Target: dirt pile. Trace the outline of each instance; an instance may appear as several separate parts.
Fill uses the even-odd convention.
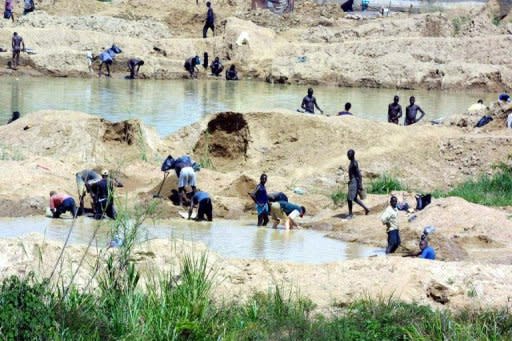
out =
[[[0,126],[0,135],[4,144],[12,146],[24,157],[35,156],[50,157],[68,162],[110,162],[116,159],[132,160],[141,158],[141,154],[146,153],[148,157],[154,153],[159,143],[159,137],[153,129],[145,127],[140,121],[135,120],[113,123],[95,116],[71,111],[40,111],[25,116],[8,125]]]
[[[200,138],[193,149],[199,160],[204,160],[204,163],[210,163],[215,169],[222,170],[226,170],[234,167],[243,167],[246,160],[248,147],[250,136],[248,125],[242,114],[238,113],[227,112],[216,115],[213,119],[208,122],[207,129],[202,133]]]
[[[347,162],[345,154],[348,149],[354,148],[366,181],[388,172],[406,185],[419,189],[447,188],[473,175],[491,170],[490,164],[508,157],[507,148],[512,147],[512,135],[504,129],[489,135],[477,130],[465,131],[458,128],[421,125],[406,127],[364,120],[354,117],[343,118],[307,115],[284,111],[272,113],[243,113],[244,133],[228,134],[226,128],[216,130],[212,133],[213,126],[217,126],[219,118],[232,120],[232,125],[237,125],[241,117],[232,113],[206,118],[197,125],[182,130],[165,141],[168,150],[194,150],[195,159],[200,160],[204,156],[206,136],[210,135],[210,157],[214,157],[214,166],[219,165],[219,170],[226,171],[235,166],[234,159],[245,173],[258,180],[260,172],[268,172],[274,181],[282,182],[281,188],[304,187],[312,193],[317,193],[318,183],[332,191],[346,180]],[[403,157],[403,146],[412,151]],[[220,134],[218,139],[211,134]],[[212,148],[213,144],[221,144]]]
[[[152,129],[135,120],[113,123],[92,115],[68,111],[41,111],[27,115],[8,125],[0,126],[2,165],[0,171],[0,216],[19,216],[43,213],[48,204],[48,194],[50,190],[62,191],[72,195],[76,194],[76,187],[74,174],[82,169],[103,168],[118,170],[122,167],[122,178],[128,191],[145,186],[144,182],[160,175],[149,164],[143,163],[142,159],[151,160],[156,157],[160,142],[158,134]]]
[[[23,28],[52,29],[56,27],[66,30],[85,31],[104,34],[116,37],[122,36],[143,39],[168,39],[172,37],[171,33],[168,27],[163,23],[149,19],[140,19],[136,21],[114,17],[104,16],[53,16],[43,11],[37,11],[29,15],[23,16],[18,20],[18,24]]]

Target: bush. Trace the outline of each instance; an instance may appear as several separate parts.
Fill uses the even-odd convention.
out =
[[[399,180],[387,174],[383,174],[376,179],[371,182],[368,188],[368,193],[377,194],[388,194],[394,191],[398,191],[406,189]]]
[[[2,339],[9,340],[43,340],[50,339],[55,326],[55,316],[53,308],[51,305],[52,295],[47,282],[36,281],[32,272],[25,278],[21,279],[16,276],[12,276],[3,280],[0,291],[0,335]]]
[[[347,193],[343,190],[340,188],[331,194],[331,198],[333,202],[336,206],[345,201],[346,201],[347,197]]]
[[[495,167],[497,171],[492,175],[482,175],[475,180],[469,180],[459,185],[447,192],[435,192],[435,196],[443,197],[450,196],[454,196],[461,197],[470,202],[490,206],[507,206],[512,205],[512,167],[508,166],[505,164],[500,164]]]

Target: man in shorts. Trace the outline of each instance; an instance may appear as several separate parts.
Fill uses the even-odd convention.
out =
[[[12,42],[12,49],[13,53],[12,55],[11,68],[15,70],[16,70],[18,65],[19,65],[20,52],[25,50],[25,45],[22,37],[16,32],[13,33]]]
[[[271,215],[273,223],[273,227],[272,228],[276,229],[279,223],[284,221],[285,230],[292,229],[298,226],[294,220],[298,217],[303,217],[306,211],[305,206],[299,206],[295,204],[285,201],[280,201],[272,203],[271,208]]]

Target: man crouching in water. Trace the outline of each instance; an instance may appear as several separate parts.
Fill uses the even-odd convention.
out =
[[[54,191],[50,191],[50,209],[52,213],[53,218],[59,218],[61,214],[62,214],[68,211],[72,214],[73,218],[76,218],[78,212],[76,206],[74,199],[70,196],[66,194],[60,193]]]
[[[197,221],[201,221],[206,220],[210,222],[212,221],[213,211],[211,197],[210,199],[209,194],[203,191],[198,191],[193,194],[190,204],[190,207],[188,213],[188,219],[191,219],[193,208],[197,206],[198,210],[197,215],[195,219]],[[206,219],[205,217],[206,214]]]
[[[291,229],[298,227],[297,223],[294,221],[298,217],[303,217],[306,211],[305,206],[299,206],[295,204],[289,202],[283,201],[272,203],[271,208],[271,214],[273,222],[272,228],[276,229],[280,221],[284,221],[284,226],[286,230]]]

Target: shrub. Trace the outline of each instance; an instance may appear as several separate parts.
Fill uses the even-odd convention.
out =
[[[394,191],[398,191],[406,189],[399,180],[387,174],[383,174],[376,179],[371,182],[368,188],[368,193],[377,194],[388,194]]]

